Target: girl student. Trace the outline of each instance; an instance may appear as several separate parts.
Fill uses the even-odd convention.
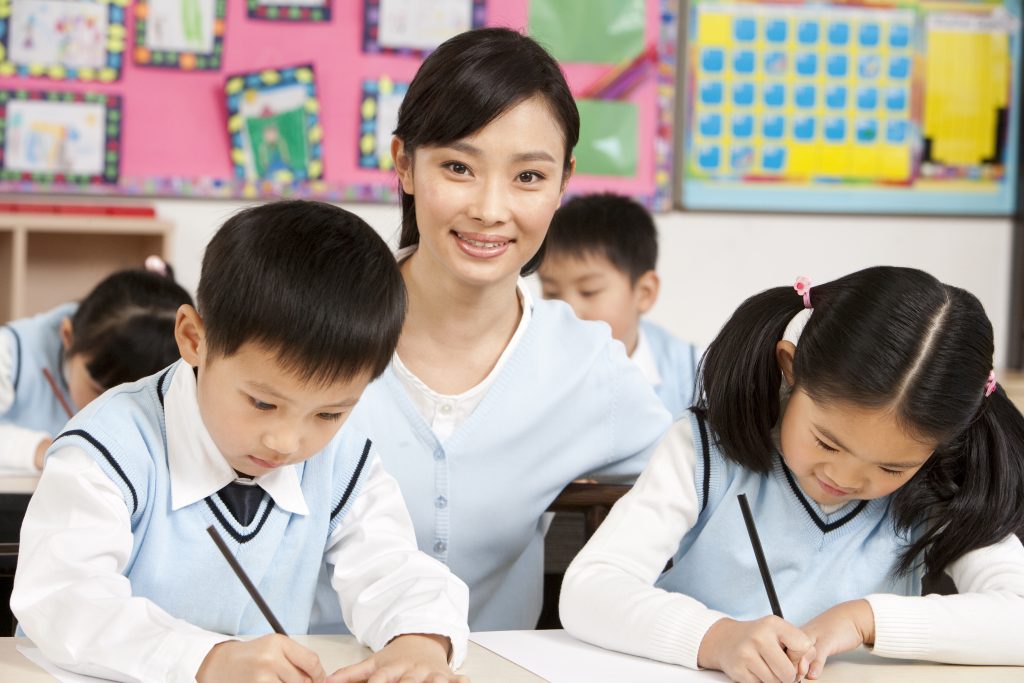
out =
[[[409,296],[408,313],[392,364],[366,391],[350,420],[373,439],[389,472],[398,479],[414,523],[420,548],[448,565],[470,588],[470,623],[472,630],[533,629],[541,609],[544,512],[561,489],[579,476],[599,471],[609,476],[636,477],[671,420],[644,377],[603,323],[581,322],[563,302],[535,301],[521,278],[539,264],[546,232],[575,166],[572,151],[578,139],[580,117],[557,62],[533,40],[509,29],[489,28],[467,32],[448,40],[427,58],[410,85],[400,109],[391,147],[401,191],[402,227],[398,259]]]
[[[561,620],[570,634],[604,647],[681,665],[719,669],[738,681],[788,681],[819,676],[828,657],[866,644],[878,655],[955,663],[1024,665],[1018,622],[1024,610],[1024,548],[1017,536],[1024,527],[1024,419],[994,380],[992,327],[976,297],[914,269],[877,266],[811,289],[806,279],[753,296],[740,306],[705,353],[700,370],[702,394],[690,417],[677,422],[630,493],[623,497],[565,574],[560,605]],[[737,499],[742,492],[748,496],[785,620],[772,615]],[[949,574],[960,595],[920,595],[924,572]]]
[[[67,303],[33,317],[16,320],[0,327],[0,468],[40,470],[47,447],[69,418],[108,388],[152,374],[175,361],[179,357],[173,336],[174,320],[179,305],[193,303],[189,293],[174,281],[170,266],[154,255],[146,260],[146,269],[131,269],[114,272],[99,283],[78,303]]]

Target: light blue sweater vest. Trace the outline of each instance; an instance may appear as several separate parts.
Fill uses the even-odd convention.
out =
[[[640,324],[643,336],[649,345],[662,383],[655,387],[655,391],[676,421],[691,407],[696,372],[699,357],[694,346],[679,339],[660,326],[643,319]]]
[[[70,403],[70,395],[66,386],[62,366],[63,348],[60,336],[60,324],[64,318],[73,316],[78,304],[69,303],[30,318],[21,319],[5,325],[3,329],[10,333],[11,350],[13,358],[12,371],[12,382],[14,389],[14,401],[9,410],[0,417],[3,422],[56,435],[68,421],[68,416],[43,374],[42,369],[48,369],[65,397]]]
[[[542,515],[559,492],[572,480],[599,470],[610,476],[637,477],[671,419],[636,364],[630,360],[604,323],[579,321],[564,301],[537,301],[528,328],[478,407],[442,445],[411,401],[391,367],[366,390],[349,422],[371,436],[387,470],[398,480],[415,526],[420,549],[447,564],[470,588],[469,621],[472,631],[535,628],[542,600],[543,546]]]
[[[737,498],[737,494],[746,493],[785,619],[800,625],[836,604],[876,593],[921,595],[920,574],[915,572],[901,577],[890,576],[893,565],[908,539],[899,537],[894,530],[889,497],[867,501],[853,501],[829,514],[803,492],[779,455],[770,474],[758,474],[726,459],[715,445],[713,435],[705,432],[697,416],[690,414],[697,457],[695,481],[702,510],[696,525],[684,536],[670,568],[656,583],[660,588],[689,595],[709,607],[743,621],[772,614]]]
[[[310,514],[305,516],[284,511],[265,493],[251,525],[241,526],[216,494],[177,510],[172,510],[163,405],[163,395],[175,371],[191,372],[190,366],[179,363],[155,375],[110,390],[76,416],[54,443],[53,449],[73,445],[89,453],[121,491],[130,517],[134,544],[124,574],[130,580],[133,596],[149,599],[170,614],[205,629],[226,634],[265,634],[272,630],[207,533],[207,526],[214,525],[288,633],[327,632],[341,623],[340,605],[329,583],[330,569],[323,561],[327,540],[359,495],[371,443],[346,427],[319,454],[295,466]]]

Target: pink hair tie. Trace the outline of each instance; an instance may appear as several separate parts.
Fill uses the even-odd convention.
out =
[[[160,257],[156,255],[150,255],[145,259],[144,264],[145,269],[148,271],[165,276],[169,275],[168,274],[166,262]]]
[[[987,397],[994,393],[997,387],[996,377],[994,369],[990,371],[985,386],[985,397]]]
[[[796,280],[794,287],[795,290],[798,295],[802,296],[805,309],[811,309],[812,307],[810,300],[811,280],[805,276],[799,276]]]

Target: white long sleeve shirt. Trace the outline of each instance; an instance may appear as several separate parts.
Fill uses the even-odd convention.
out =
[[[30,472],[37,472],[34,461],[35,452],[40,443],[54,435],[10,423],[0,423],[0,469]],[[8,333],[0,333],[0,415],[6,413],[14,403],[15,398],[14,381],[14,360],[13,337]]]
[[[577,638],[610,649],[697,669],[698,649],[709,627],[727,615],[709,608],[692,597],[655,588],[654,582],[678,549],[681,538],[697,523],[699,508],[694,476],[696,458],[689,420],[676,421],[631,491],[620,500],[565,573],[559,610],[563,626]],[[1020,625],[1024,616],[1024,547],[1015,535],[996,544],[966,554],[946,568],[961,594],[919,596],[865,595],[875,615],[874,655],[966,664],[1024,664]]]
[[[211,632],[172,617],[150,600],[132,597],[131,584],[122,573],[134,547],[129,516],[121,492],[90,456],[77,447],[61,447],[50,455],[23,524],[18,566],[11,606],[26,631],[53,662],[74,671],[121,681],[190,682],[212,647],[233,637]],[[402,633],[432,633],[447,636],[452,642],[452,664],[457,667],[466,656],[468,595],[466,585],[435,560],[417,550],[413,528],[396,481],[385,471],[374,453],[362,491],[325,545],[325,558],[334,568],[332,580],[347,623],[361,641],[376,651]],[[173,507],[178,508],[211,495],[235,478],[199,417],[195,394],[173,382],[164,400],[168,439]],[[285,467],[256,479],[279,507],[301,515],[306,508],[294,469]],[[189,380],[192,373],[180,372],[175,374]]]

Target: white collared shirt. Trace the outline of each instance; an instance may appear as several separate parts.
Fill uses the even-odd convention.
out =
[[[133,548],[130,520],[121,492],[85,451],[68,445],[51,452],[22,527],[21,548],[11,607],[28,634],[51,660],[72,671],[122,680],[190,681],[213,646],[233,637],[207,631],[169,615],[149,600],[132,597],[130,581],[122,574]],[[468,588],[443,565],[417,550],[413,527],[396,481],[385,472],[377,455],[370,456],[364,488],[325,545],[325,560],[334,567],[332,579],[347,623],[361,641],[376,651],[402,633],[437,633],[452,639],[452,664],[458,666],[466,655]],[[211,495],[236,477],[216,447],[200,417],[193,373],[185,366],[176,373],[164,398],[172,505],[176,509]],[[308,514],[294,467],[285,467],[254,479],[280,506],[296,514]]]
[[[662,380],[653,351],[647,337],[644,333],[642,327],[638,327],[637,343],[633,353],[630,357],[640,368],[644,376],[652,386],[656,388],[661,385]]]
[[[0,469],[37,473],[34,461],[35,451],[41,442],[53,436],[45,432],[24,427],[11,423],[2,423],[0,427]],[[14,403],[15,393],[13,380],[14,368],[13,336],[8,332],[0,335],[0,415],[6,413]]]

